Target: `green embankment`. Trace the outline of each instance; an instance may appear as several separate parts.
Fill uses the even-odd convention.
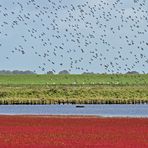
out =
[[[126,104],[131,103],[148,103],[148,74],[142,75],[107,75],[100,75],[0,75],[0,104],[44,104],[67,103],[81,103],[116,104],[122,103]]]

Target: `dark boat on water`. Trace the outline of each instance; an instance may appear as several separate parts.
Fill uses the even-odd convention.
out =
[[[77,105],[76,108],[84,108],[86,106],[81,105]]]

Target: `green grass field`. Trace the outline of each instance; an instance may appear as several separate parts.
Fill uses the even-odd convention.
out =
[[[97,84],[110,85],[114,84],[121,85],[147,85],[148,83],[148,74],[142,75],[122,75],[117,75],[95,74],[86,74],[84,75],[0,75],[0,84],[18,84],[16,85],[25,84],[43,84],[41,85],[47,84],[51,85],[52,84],[57,84],[55,85],[64,84]]]
[[[148,103],[148,74],[142,75],[107,75],[103,74],[99,75],[97,74],[95,75],[0,75],[0,104],[44,104],[67,103],[84,103],[88,104],[92,103],[97,104],[117,104],[122,103],[126,104],[131,103]]]

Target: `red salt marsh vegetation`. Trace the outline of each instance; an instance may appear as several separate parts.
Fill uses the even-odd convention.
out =
[[[8,116],[0,116],[0,148],[60,148],[103,148],[148,148],[148,118],[110,118],[88,117],[82,117],[72,116],[74,117],[66,116]]]

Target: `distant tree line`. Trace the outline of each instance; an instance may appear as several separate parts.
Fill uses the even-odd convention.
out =
[[[9,70],[0,70],[0,74],[2,75],[3,74],[36,74],[36,73],[28,70],[24,71],[16,70],[11,71]]]
[[[24,71],[16,70],[11,71],[9,70],[0,70],[0,75],[5,74],[37,74],[35,72],[28,70]],[[67,70],[63,70],[58,73],[59,74],[70,74]],[[125,74],[140,74],[136,71],[130,71]],[[94,74],[96,73],[90,72],[84,72],[81,74]],[[55,74],[51,71],[48,71],[47,74]]]
[[[67,70],[63,70],[58,73],[60,74],[70,74]],[[125,74],[140,74],[136,71],[129,71]],[[84,72],[81,74],[95,74],[97,73],[89,72]],[[48,72],[46,73],[48,74],[55,74],[51,71],[50,71]],[[103,73],[106,74],[108,73]]]
[[[130,71],[125,74],[140,74],[136,71]]]
[[[70,74],[67,70],[63,70],[58,73],[59,74]],[[92,72],[83,72],[85,73],[81,73],[84,74],[96,74]],[[51,71],[48,71],[47,74],[55,74]]]

